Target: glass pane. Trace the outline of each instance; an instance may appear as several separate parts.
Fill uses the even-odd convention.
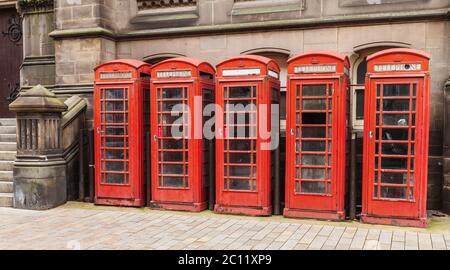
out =
[[[187,152],[183,152],[161,152],[160,155],[160,161],[177,162],[181,162],[183,161],[183,157],[184,155],[186,159],[185,159],[187,162]]]
[[[383,111],[409,111],[410,109],[410,101],[406,99],[396,100],[398,99],[394,100],[383,100]]]
[[[246,86],[248,87],[243,86],[245,87],[230,87],[230,94],[229,98],[251,98],[251,87]]]
[[[251,173],[251,167],[247,166],[246,167],[240,166],[230,166],[229,169],[229,176],[243,177],[247,177],[251,178],[252,177],[256,177],[256,168],[253,168],[253,173]]]
[[[103,170],[109,171],[113,171],[120,172],[126,171],[124,164],[124,162],[114,162],[106,161],[108,162],[103,162]]]
[[[389,144],[386,143],[382,144],[382,154],[389,155],[407,155],[408,153],[408,144]],[[377,154],[378,152],[378,147],[376,150]]]
[[[235,164],[249,164],[256,163],[256,154],[244,154],[234,153],[230,153],[229,155],[230,163]],[[253,161],[252,163],[251,158],[253,155]],[[227,153],[224,154],[227,155]],[[226,156],[225,157],[226,159]]]
[[[169,139],[163,139],[165,140],[160,140],[160,149],[183,149],[183,140]],[[185,141],[186,146],[187,145],[187,141]]]
[[[184,187],[183,182],[184,178],[182,177],[171,177],[165,176],[163,177],[164,183],[164,187],[167,187],[180,188]]]
[[[127,151],[121,150],[112,150],[106,149],[108,150],[103,150],[103,155],[101,155],[107,159],[121,159],[128,158],[123,154]]]
[[[325,162],[325,156],[323,155],[302,155],[302,165],[308,165],[319,166],[326,165]]]
[[[325,182],[302,182],[301,185],[301,189],[303,193],[316,193],[314,194],[321,193],[325,193]]]
[[[103,114],[102,113],[103,117],[102,121],[105,123],[127,123],[127,114],[117,113],[113,113],[115,114]]]
[[[304,96],[326,96],[326,85],[303,85],[302,90],[303,97]]]
[[[180,112],[180,114],[183,110],[186,111],[187,111],[187,107],[183,105],[184,104],[180,101],[164,101],[163,103],[162,101],[162,106],[161,111],[164,112]]]
[[[405,128],[406,129],[400,128],[402,129],[382,129],[382,139],[385,140],[404,140],[402,141],[408,140],[409,136],[409,130]]]
[[[182,97],[182,88],[165,88],[161,90],[162,92],[162,98],[165,99],[181,99]]]
[[[163,174],[183,174],[183,170],[184,166],[183,164],[163,164],[164,165],[161,165],[162,169],[160,172]]]
[[[326,110],[326,99],[316,99],[312,100],[303,100],[302,102],[303,110]]]
[[[106,101],[106,108],[105,106],[106,111],[124,111],[124,101]]]
[[[109,126],[105,128],[106,132],[106,135],[125,135],[126,133],[127,127],[121,126]]]
[[[381,168],[384,169],[396,169],[405,170],[407,169],[408,159],[406,158],[387,158],[383,157],[381,163]]]
[[[104,182],[111,184],[124,184],[124,179],[125,175],[123,174],[106,174],[106,181]]]
[[[105,137],[105,141],[102,140],[102,146],[119,148],[124,147],[128,147],[128,141],[127,139],[125,140],[126,144],[124,142],[124,138],[110,137]],[[106,146],[105,144],[106,142]]]
[[[388,187],[382,186],[381,189],[381,197],[384,198],[407,199],[406,198],[406,192],[407,188],[401,187]]]
[[[302,123],[305,124],[326,124],[326,113],[302,113]]]
[[[251,190],[251,186],[250,183],[252,181],[246,180],[231,179],[227,182],[229,182],[229,189],[232,190]]]
[[[385,84],[387,85],[383,85],[383,96],[409,96],[410,94],[410,85],[408,84]]]
[[[246,151],[252,150],[251,147],[252,140],[229,140],[229,150]],[[255,150],[255,148],[256,144],[254,142],[253,144],[253,150]],[[228,145],[226,141],[225,144],[226,147]]]
[[[326,145],[324,141],[304,141],[302,144],[302,151],[311,152],[325,152]]]
[[[408,174],[405,172],[382,172],[381,175],[381,183],[390,184],[407,184],[407,182]]]
[[[326,128],[324,127],[304,127],[303,129],[302,127],[302,132],[303,138],[326,138]]]
[[[127,97],[124,94],[124,89],[105,89],[105,99],[123,99]]]
[[[315,180],[324,180],[325,178],[325,169],[307,168],[302,168],[302,179]]]
[[[382,125],[395,126],[409,126],[409,115],[405,114],[384,114],[383,116],[383,120]]]

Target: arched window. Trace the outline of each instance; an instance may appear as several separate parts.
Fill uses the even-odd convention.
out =
[[[185,55],[174,53],[158,53],[160,54],[155,54],[147,56],[143,58],[143,61],[153,65],[165,60],[178,57],[185,57]]]

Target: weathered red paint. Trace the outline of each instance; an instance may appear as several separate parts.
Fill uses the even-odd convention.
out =
[[[345,219],[345,204],[347,161],[348,140],[349,94],[349,58],[334,52],[322,51],[301,54],[292,58],[288,62],[287,116],[286,149],[286,196],[284,216],[288,217],[311,218],[334,220],[340,220]]]
[[[368,58],[368,71],[366,79],[365,112],[363,183],[363,193],[362,222],[406,226],[427,227],[426,214],[427,180],[429,128],[429,55],[420,51],[409,49],[390,49],[374,54]]]
[[[101,64],[95,68],[94,107],[95,161],[95,204],[134,206],[143,206],[145,202],[144,197],[144,144],[143,135],[144,129],[143,124],[143,109],[144,91],[149,91],[150,65],[141,61],[126,59],[120,59]]]
[[[280,69],[276,62],[266,57],[247,55],[229,59],[217,65],[216,102],[223,111],[216,114],[216,197],[215,213],[223,213],[242,214],[258,216],[267,216],[272,214],[271,189],[271,178],[273,174],[271,170],[271,151],[262,149],[262,144],[270,143],[270,138],[262,138],[259,129],[261,123],[267,127],[271,128],[271,100],[279,100],[279,89],[280,85],[279,78]],[[230,132],[235,126],[224,122],[224,114],[231,115],[226,109],[226,105],[235,103],[255,104],[257,109],[247,113],[248,117],[241,126],[248,130],[248,134],[233,139]],[[260,105],[267,105],[268,110],[264,116],[259,113]],[[235,124],[240,125],[237,119]],[[235,135],[239,135],[236,130]]]
[[[208,160],[204,150],[207,146],[203,134],[203,108],[208,98],[209,103],[214,103],[214,79],[215,69],[208,63],[200,60],[189,58],[173,58],[160,63],[152,67],[151,106],[151,142],[152,146],[151,153],[152,182],[151,189],[152,193],[151,206],[157,208],[198,212],[207,209],[207,178],[208,168],[205,164],[212,161]],[[176,104],[184,104],[185,110],[189,107],[189,113],[177,116],[171,115],[172,106]],[[188,132],[190,136],[183,136],[173,139],[171,131],[172,126],[184,126],[184,132]],[[200,106],[194,106],[194,100],[202,97]],[[184,119],[178,124],[172,121],[176,119]]]

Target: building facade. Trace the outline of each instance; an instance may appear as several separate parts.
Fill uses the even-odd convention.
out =
[[[450,0],[234,0],[21,0],[17,1],[0,1],[1,10],[17,8],[22,19],[23,39],[23,60],[20,69],[20,88],[22,92],[38,84],[45,86],[62,99],[77,95],[85,99],[87,103],[87,125],[92,127],[94,67],[105,61],[121,58],[137,59],[153,64],[172,57],[185,56],[203,59],[214,65],[228,58],[242,54],[254,54],[271,57],[281,66],[281,84],[282,92],[281,104],[285,103],[287,59],[299,53],[318,50],[336,51],[348,56],[351,62],[352,102],[353,129],[358,133],[363,128],[363,94],[368,55],[387,48],[411,48],[421,50],[431,54],[430,140],[428,178],[428,209],[450,209],[450,168],[449,131],[445,115],[450,102],[445,96],[445,86],[450,92]],[[282,130],[285,117],[282,104]]]

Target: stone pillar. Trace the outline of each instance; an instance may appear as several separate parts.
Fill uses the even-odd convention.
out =
[[[61,122],[62,112],[66,111],[67,107],[64,103],[57,99],[55,95],[47,89],[40,85],[38,85],[23,93],[13,102],[9,106],[10,110],[17,113],[17,154],[13,169],[14,185],[14,207],[22,209],[43,210],[52,208],[65,203],[67,199],[66,166],[64,159],[62,157],[63,152],[61,128]]]
[[[444,179],[442,197],[442,203],[443,203],[442,207],[443,211],[450,214],[450,76],[449,79],[445,85],[445,119],[444,134],[443,138],[444,138],[443,144],[444,148],[443,150],[444,158],[444,164],[443,169]]]

